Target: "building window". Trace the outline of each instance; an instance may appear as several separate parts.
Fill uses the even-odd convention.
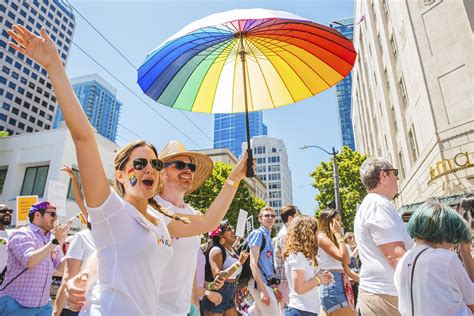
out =
[[[257,171],[256,169],[257,173],[267,172],[266,171],[266,166],[257,166]]]
[[[265,154],[266,152],[265,147],[263,146],[259,146],[254,148],[254,153],[257,154]]]
[[[405,110],[408,105],[408,97],[405,83],[403,77],[400,77],[399,83],[401,95],[403,100]]]
[[[414,127],[412,124],[412,126],[408,133],[409,142],[411,155],[412,160],[413,164],[417,160],[419,153],[418,148],[416,140],[416,136],[415,134]]]
[[[0,194],[2,194],[3,188],[5,182],[7,171],[7,169],[4,169],[0,170]]]
[[[20,195],[36,195],[43,196],[49,168],[49,166],[39,166],[37,167],[30,167],[26,168],[25,175],[22,186]]]
[[[400,179],[403,179],[405,176],[405,170],[403,160],[403,156],[402,151],[399,151],[398,155],[399,161],[399,165],[400,163],[398,170],[399,168],[399,173]]]
[[[269,163],[275,163],[280,162],[280,157],[278,156],[272,156],[274,157],[269,157]]]

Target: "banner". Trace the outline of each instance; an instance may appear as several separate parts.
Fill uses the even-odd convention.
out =
[[[244,237],[245,231],[246,221],[248,212],[244,210],[240,209],[237,222],[235,235],[242,238]]]
[[[48,190],[47,201],[53,203],[56,207],[56,211],[59,216],[66,216],[66,207],[67,189],[67,185],[61,182],[55,181],[50,179],[48,185]]]
[[[38,202],[38,197],[37,195],[33,195],[31,196],[17,196],[16,199],[16,226],[19,226],[27,224],[28,212],[32,205]]]

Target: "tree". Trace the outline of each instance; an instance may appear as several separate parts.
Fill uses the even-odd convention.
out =
[[[349,147],[344,146],[341,152],[335,156],[338,165],[339,181],[339,189],[341,201],[341,206],[343,214],[343,222],[345,231],[353,231],[353,222],[357,204],[360,204],[367,193],[365,188],[360,180],[360,167],[367,157],[362,155],[356,151],[352,151]],[[326,162],[323,161],[311,174],[314,181],[312,185],[320,192],[314,198],[319,202],[319,209],[316,211],[317,215],[320,211],[325,209],[328,204],[335,202],[334,185],[334,178],[333,165],[332,161]]]
[[[220,162],[215,162],[212,173],[208,180],[197,190],[185,198],[186,203],[203,212],[207,210],[218,194],[225,183],[232,170],[232,165]],[[245,180],[242,180],[239,185],[238,189],[226,215],[225,216],[234,227],[236,227],[239,210],[242,209],[248,212],[248,216],[253,215],[255,226],[259,210],[265,206],[265,202],[262,200],[252,195]]]
[[[9,132],[7,131],[0,131],[0,139],[1,137],[5,137],[9,136]]]

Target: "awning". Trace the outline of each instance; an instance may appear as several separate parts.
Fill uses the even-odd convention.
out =
[[[425,201],[429,201],[438,202],[453,207],[459,204],[462,199],[474,197],[474,193],[464,193],[462,194],[455,195],[440,197],[435,197],[429,198]],[[419,206],[425,202],[424,200],[423,202],[419,202],[403,206],[398,209],[398,213],[402,215],[402,217],[409,217]]]

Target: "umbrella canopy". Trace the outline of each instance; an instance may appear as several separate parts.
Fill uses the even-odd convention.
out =
[[[342,80],[352,69],[356,56],[352,42],[333,29],[283,11],[272,11],[261,9],[248,10],[236,10],[215,14],[192,23],[170,38],[150,53],[138,72],[138,82],[144,93],[159,103],[177,109],[196,112],[215,113],[232,113],[245,112],[247,100],[248,112],[274,108],[293,103],[315,95]]]

